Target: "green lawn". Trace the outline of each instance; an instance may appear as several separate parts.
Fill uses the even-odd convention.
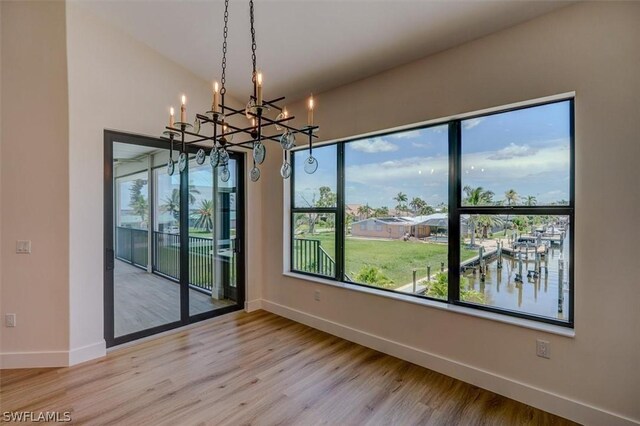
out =
[[[387,277],[393,281],[392,287],[397,287],[412,282],[412,269],[417,269],[418,279],[426,276],[427,266],[430,265],[432,277],[439,270],[442,261],[447,269],[448,247],[444,244],[427,243],[411,241],[360,239],[347,237],[345,243],[346,273],[353,279],[364,266],[375,266]],[[317,239],[321,241],[321,245],[330,256],[335,259],[335,248],[334,233],[320,231],[312,236],[297,235],[301,238]],[[461,253],[462,261],[477,255],[476,251],[462,248]]]

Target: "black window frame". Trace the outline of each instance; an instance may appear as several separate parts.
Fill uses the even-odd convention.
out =
[[[342,139],[319,145],[313,149],[320,149],[326,146],[337,145],[337,171],[336,181],[337,201],[335,207],[325,208],[307,208],[295,207],[295,155],[291,155],[292,174],[289,188],[290,206],[290,236],[289,271],[296,273],[374,289],[424,299],[551,324],[574,329],[574,295],[575,201],[575,96],[566,96],[551,100],[523,104],[447,120],[429,122],[430,123]],[[344,272],[345,254],[344,240],[345,236],[345,165],[344,160],[345,144],[367,138],[378,137],[415,130],[420,130],[444,125],[448,125],[448,175],[448,239],[448,296],[447,300],[409,293],[400,293],[393,290],[355,282],[348,280]],[[488,214],[506,214],[513,215],[553,215],[569,217],[569,268],[568,273],[569,291],[567,320],[560,320],[524,312],[464,301],[460,300],[460,220],[463,215]],[[569,205],[509,206],[463,206],[462,201],[462,122],[469,119],[483,117],[564,102],[569,102],[570,155],[569,160]],[[294,222],[296,213],[324,213],[335,213],[335,256],[336,268],[334,277],[294,269]],[[305,151],[308,147],[300,147],[293,151]]]

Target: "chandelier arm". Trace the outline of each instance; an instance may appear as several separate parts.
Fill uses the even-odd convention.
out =
[[[275,102],[278,102],[285,99],[285,97],[281,97],[269,102],[263,100],[263,104],[271,107],[281,112],[283,111],[283,108],[279,107]]]

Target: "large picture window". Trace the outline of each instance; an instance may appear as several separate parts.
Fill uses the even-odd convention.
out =
[[[573,99],[563,99],[474,116],[411,129],[340,141],[313,149],[320,166],[315,175],[306,175],[302,166],[309,151],[300,148],[293,156],[294,171],[291,187],[291,270],[364,286],[573,327],[574,163]]]

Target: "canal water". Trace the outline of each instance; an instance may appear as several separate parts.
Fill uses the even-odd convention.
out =
[[[527,270],[534,270],[535,258],[530,251],[528,261],[523,260],[523,283],[515,280],[518,270],[518,259],[502,254],[502,268],[498,268],[497,256],[487,262],[487,270],[484,282],[482,282],[479,270],[474,274],[470,268],[463,274],[469,281],[470,288],[480,292],[484,295],[484,304],[504,309],[562,320],[568,320],[569,308],[569,287],[570,235],[566,234],[562,245],[551,245],[546,258],[542,257],[541,266],[548,266],[548,273],[543,269],[538,278],[527,278]],[[561,293],[562,309],[559,313],[559,261],[562,255],[564,262],[563,284]]]

